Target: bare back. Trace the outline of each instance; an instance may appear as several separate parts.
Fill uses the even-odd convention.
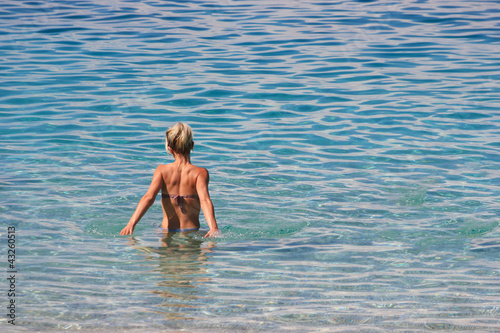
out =
[[[161,188],[162,196],[162,205],[163,215],[162,228],[167,229],[191,229],[200,227],[199,217],[201,208],[200,201],[201,197],[203,197],[203,193],[198,194],[197,186],[197,182],[199,174],[204,174],[206,170],[188,163],[179,164],[175,162],[157,167],[161,173],[163,183]]]

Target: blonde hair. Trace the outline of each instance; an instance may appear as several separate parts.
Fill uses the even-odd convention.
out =
[[[180,154],[185,155],[189,154],[193,146],[193,133],[191,128],[189,125],[179,122],[171,127],[166,131],[166,149],[168,153],[168,146],[176,153]]]

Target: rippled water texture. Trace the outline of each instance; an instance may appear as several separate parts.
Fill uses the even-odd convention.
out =
[[[3,0],[0,6],[0,100],[1,138],[0,209],[2,216],[2,295],[7,289],[6,226],[17,227],[17,331],[85,330],[90,331],[293,332],[345,332],[500,331],[499,306],[500,194],[499,190],[500,8],[497,1],[233,1]],[[224,238],[207,241],[200,234],[174,235],[164,240],[155,230],[162,216],[158,201],[145,216],[132,238],[117,236],[148,186],[156,165],[170,161],[162,142],[165,129],[177,121],[189,122],[195,132],[194,163],[210,169],[210,189]],[[13,330],[2,313],[0,330]]]

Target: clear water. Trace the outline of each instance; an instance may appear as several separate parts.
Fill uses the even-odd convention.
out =
[[[17,227],[17,326],[18,331],[171,331],[209,332],[312,331],[345,332],[500,331],[499,314],[500,112],[500,8],[497,1],[302,1],[253,0],[146,1],[90,0],[41,1],[3,0],[0,9],[0,99],[1,139],[0,208],[2,216],[2,295],[7,290],[7,226]],[[147,188],[156,165],[171,161],[163,149],[164,129],[178,121],[188,122],[196,132],[193,162],[211,170],[210,188],[223,238],[205,241],[202,233],[163,240],[155,230],[162,218],[158,201],[141,221],[133,238],[118,236]],[[1,330],[14,331],[2,314]]]

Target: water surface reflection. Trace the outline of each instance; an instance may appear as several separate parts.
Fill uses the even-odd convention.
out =
[[[206,268],[210,261],[208,254],[213,252],[216,244],[203,238],[199,231],[179,232],[165,232],[160,232],[161,238],[159,247],[149,246],[141,246],[134,240],[132,244],[138,250],[144,253],[144,257],[147,261],[154,262],[157,267],[151,272],[158,276],[155,286],[151,292],[162,299],[155,312],[164,315],[167,320],[190,320],[196,318],[196,313],[200,308],[200,303],[205,298],[202,284],[211,282]]]

